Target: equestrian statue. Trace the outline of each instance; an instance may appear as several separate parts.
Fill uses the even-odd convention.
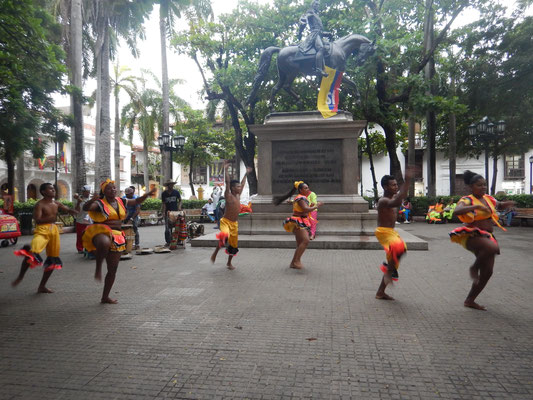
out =
[[[254,79],[251,92],[246,103],[251,105],[257,103],[257,93],[268,71],[273,54],[279,53],[277,60],[277,65],[279,80],[272,90],[269,101],[269,108],[273,111],[273,101],[279,90],[283,88],[300,104],[300,98],[290,85],[299,74],[322,77],[328,75],[324,69],[324,65],[339,71],[345,71],[346,63],[349,56],[356,55],[356,65],[362,65],[366,59],[375,52],[374,43],[364,36],[357,34],[350,34],[332,42],[324,41],[324,37],[332,37],[331,33],[323,31],[323,25],[318,13],[319,0],[314,0],[309,10],[300,18],[298,38],[300,39],[305,27],[309,26],[310,34],[298,45],[293,45],[283,48],[272,46],[264,50],[260,58],[259,67]],[[354,82],[343,75],[342,82],[348,85],[352,90],[355,96],[359,98],[359,93]]]

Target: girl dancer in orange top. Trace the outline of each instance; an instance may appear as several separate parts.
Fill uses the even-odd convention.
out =
[[[497,208],[504,209],[514,206],[514,201],[499,202],[491,196],[486,194],[487,184],[482,176],[470,171],[464,171],[464,182],[471,187],[472,194],[461,198],[457,204],[454,213],[465,225],[455,229],[449,234],[452,241],[461,245],[476,255],[476,260],[470,268],[470,275],[473,280],[472,288],[464,302],[464,306],[480,310],[487,310],[484,306],[478,304],[474,301],[484,288],[492,275],[495,258],[495,255],[500,253],[499,246],[492,232],[494,224],[505,230],[498,222]]]
[[[293,258],[290,264],[290,268],[303,269],[301,258],[307,247],[310,240],[310,236],[311,224],[309,220],[309,213],[317,209],[324,204],[319,201],[315,206],[310,207],[307,197],[311,192],[307,184],[302,181],[295,181],[292,189],[287,194],[274,198],[274,204],[278,205],[293,195],[298,190],[298,194],[293,203],[293,215],[286,219],[283,226],[286,231],[294,233],[297,245]]]
[[[108,297],[115,279],[121,254],[125,249],[125,239],[124,234],[121,229],[122,222],[126,216],[126,210],[122,199],[117,197],[117,191],[114,182],[108,179],[100,185],[101,190],[99,195],[95,194],[83,207],[84,210],[89,212],[90,217],[95,223],[87,228],[83,235],[83,245],[89,252],[96,251],[96,264],[95,279],[101,282],[101,272],[103,260],[106,259],[107,269],[101,303],[117,304],[118,300]],[[156,187],[142,196],[135,199],[126,199],[126,206],[131,205],[140,204],[145,201],[147,197],[156,192]]]

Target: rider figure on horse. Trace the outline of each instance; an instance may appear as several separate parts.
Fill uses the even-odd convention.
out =
[[[332,37],[331,33],[323,31],[323,24],[318,14],[319,2],[318,0],[314,0],[309,10],[300,17],[299,26],[298,39],[301,40],[302,34],[306,26],[308,26],[310,30],[310,34],[297,46],[303,55],[310,53],[313,48],[316,52],[315,61],[315,71],[317,75],[325,77],[329,75],[325,72],[324,51],[324,44],[322,38],[323,36]]]

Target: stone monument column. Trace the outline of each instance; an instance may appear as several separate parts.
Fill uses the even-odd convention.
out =
[[[263,125],[250,125],[250,131],[256,135],[258,143],[258,194],[252,202],[253,214],[239,218],[239,231],[243,234],[282,234],[282,220],[292,214],[292,207],[288,203],[276,207],[272,202],[274,196],[288,192],[295,180],[304,180],[324,204],[319,210],[319,235],[361,235],[372,234],[376,224],[376,215],[374,211],[369,212],[368,204],[358,193],[358,183],[359,171],[357,139],[366,125],[366,121],[354,121],[350,113],[342,111],[332,118],[324,119],[319,112],[306,112],[274,113],[267,116]]]

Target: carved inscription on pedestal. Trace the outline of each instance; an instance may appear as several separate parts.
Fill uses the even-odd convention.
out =
[[[297,180],[302,180],[309,184],[311,189],[318,194],[342,194],[342,173],[343,169],[342,152],[342,140],[330,140],[272,141],[272,194],[279,194],[287,192],[293,182]]]

